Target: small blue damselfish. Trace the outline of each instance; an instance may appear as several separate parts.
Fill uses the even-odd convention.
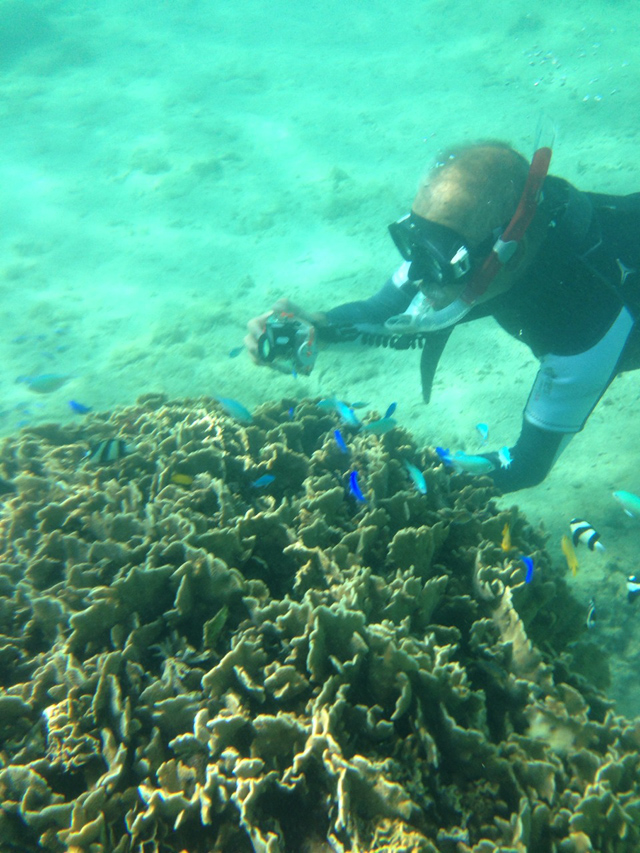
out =
[[[416,488],[421,494],[426,495],[427,493],[427,484],[424,476],[420,469],[407,460],[406,459],[402,462]]]
[[[375,435],[382,435],[394,428],[397,422],[394,418],[385,416],[385,418],[374,420],[362,425],[359,432]]]
[[[265,474],[252,481],[251,486],[255,488],[261,488],[265,487],[269,485],[275,481],[275,476],[270,474]]]
[[[252,415],[244,405],[235,399],[218,396],[214,397],[224,410],[227,415],[243,425],[253,424],[253,419]]]
[[[336,412],[337,412],[343,423],[351,427],[356,428],[360,428],[360,421],[351,407],[336,398],[333,398],[333,405]]]
[[[481,422],[481,423],[476,424],[476,428],[481,438],[483,445],[487,441],[489,432],[489,426],[485,423]]]
[[[339,429],[334,429],[334,436],[336,443],[341,451],[345,454],[349,454],[349,449]]]
[[[441,460],[445,465],[452,465],[453,461],[452,455],[449,449],[438,446],[435,449],[436,453]]]
[[[349,486],[351,492],[358,502],[365,503],[366,499],[363,494],[358,483],[358,472],[354,469],[349,476]]]

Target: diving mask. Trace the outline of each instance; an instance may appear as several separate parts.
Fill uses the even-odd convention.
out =
[[[434,310],[427,307],[426,300],[416,298],[408,312],[390,317],[385,324],[386,329],[395,334],[410,334],[438,331],[456,324],[466,316],[479,298],[484,295],[494,278],[515,253],[536,213],[551,159],[554,130],[549,122],[543,121],[538,129],[536,148],[521,197],[512,219],[485,256],[482,265],[474,264],[462,239],[451,230],[411,213],[390,227],[391,236],[403,257],[410,262],[409,277],[410,281],[429,281],[447,283],[463,282],[462,295],[441,309]],[[448,251],[440,250],[428,234],[435,234],[434,227],[458,238],[458,248],[452,238]],[[474,251],[475,257],[482,256],[481,246]],[[478,267],[472,275],[468,275],[474,265]]]
[[[471,254],[464,240],[456,231],[411,212],[387,227],[391,236],[403,259],[410,262],[409,277],[410,281],[422,281],[438,284],[458,283],[471,271],[472,265]]]

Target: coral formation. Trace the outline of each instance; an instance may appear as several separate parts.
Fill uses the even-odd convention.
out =
[[[287,400],[262,407],[248,426],[233,422],[211,398],[173,402],[151,395],[132,407],[90,416],[83,425],[33,427],[5,441],[1,449],[0,542],[0,729],[0,836],[4,850],[92,853],[399,851],[433,853],[636,851],[640,843],[640,725],[618,716],[600,691],[607,674],[585,641],[582,611],[551,567],[542,538],[518,511],[497,509],[490,480],[445,471],[435,453],[417,450],[409,434],[399,427],[381,436],[353,433],[346,456],[334,442],[335,417],[308,401]],[[96,465],[86,451],[110,437],[124,440],[129,452],[112,462]],[[404,459],[424,469],[428,492],[420,495],[407,479]],[[366,501],[357,501],[348,490],[348,472],[357,469]],[[521,554],[534,557],[534,582],[525,583]],[[504,523],[511,525],[511,550],[501,548]]]

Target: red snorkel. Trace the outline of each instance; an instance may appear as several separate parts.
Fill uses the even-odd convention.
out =
[[[505,230],[495,243],[491,252],[480,269],[470,282],[460,298],[465,302],[471,305],[486,292],[489,285],[503,266],[512,258],[535,215],[541,195],[544,182],[548,172],[552,154],[551,146],[537,147],[532,159],[524,189],[517,208]]]

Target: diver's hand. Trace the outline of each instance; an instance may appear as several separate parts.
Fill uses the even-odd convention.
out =
[[[265,332],[267,319],[274,314],[288,314],[313,326],[323,325],[325,321],[325,315],[320,312],[309,313],[288,299],[284,298],[277,301],[270,311],[253,318],[247,323],[247,334],[244,339],[244,343],[251,358],[257,364],[264,364],[259,355],[258,346],[258,341]]]
[[[257,364],[265,364],[259,357],[258,342],[265,331],[267,319],[275,312],[269,311],[253,318],[247,323],[247,333],[243,341],[251,359]]]
[[[325,313],[319,312],[309,312],[305,310],[300,306],[285,298],[275,302],[271,312],[277,314],[282,313],[292,315],[293,318],[300,320],[314,326],[323,325],[326,321]]]

